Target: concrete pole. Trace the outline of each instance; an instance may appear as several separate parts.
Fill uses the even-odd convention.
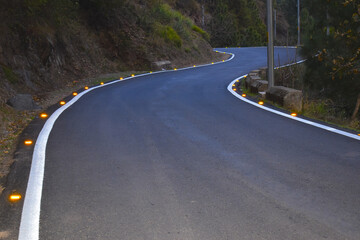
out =
[[[274,54],[273,35],[273,0],[267,0],[267,36],[268,40],[267,53],[268,73],[268,89],[269,89],[274,86]]]
[[[274,10],[274,38],[275,42],[277,38],[277,12],[275,8]]]
[[[205,5],[204,7],[205,4],[203,0],[202,4],[201,8],[202,6],[202,20],[201,21],[202,27],[204,30],[205,24]]]
[[[300,46],[301,43],[300,38],[300,0],[297,0],[297,8],[298,24],[298,44],[296,45]]]

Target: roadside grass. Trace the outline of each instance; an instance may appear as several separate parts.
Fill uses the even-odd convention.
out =
[[[327,99],[312,99],[312,100],[305,98],[303,105],[303,110],[301,114],[309,118],[320,120],[330,124],[356,131],[360,133],[360,119],[351,120],[350,117],[345,114],[344,110],[339,109],[335,108],[331,100]]]
[[[307,92],[308,90],[304,89],[304,80],[306,68],[304,63],[294,65],[278,69],[276,69],[274,73],[275,77],[275,85],[288,87],[303,91],[304,97],[303,103],[303,107],[302,111],[298,113],[308,118],[316,120],[322,121],[328,124],[355,131],[360,132],[360,119],[351,120],[350,116],[347,115],[344,110],[341,106],[337,106],[329,99],[322,97],[320,93],[312,94],[311,98],[309,97]],[[273,105],[278,108],[289,111],[291,110],[283,107],[270,101],[265,101],[265,102]],[[250,96],[255,97],[248,89],[244,89],[245,93]],[[266,79],[266,76],[260,76],[265,79]]]

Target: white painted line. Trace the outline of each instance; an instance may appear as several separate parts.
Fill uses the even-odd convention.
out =
[[[294,117],[289,114],[284,113],[258,104],[258,103],[251,101],[244,97],[243,97],[236,92],[232,90],[232,85],[236,83],[237,79],[238,80],[244,79],[243,78],[248,75],[244,75],[242,76],[237,78],[230,83],[227,88],[229,92],[230,92],[236,97],[241,100],[254,106],[273,113],[294,120],[313,126],[319,128],[335,133],[351,138],[358,140],[360,140],[360,136],[333,128],[328,126],[317,123],[298,117]],[[303,62],[305,60],[303,60],[299,62]],[[289,64],[292,65],[294,64]]]
[[[55,111],[49,118],[44,125],[36,141],[34,149],[29,177],[22,212],[18,240],[39,240],[40,213],[41,209],[41,203],[43,183],[45,163],[46,149],[48,139],[55,122],[62,113],[86,94],[98,88],[104,87],[109,85],[143,76],[167,72],[171,72],[175,70],[165,70],[167,71],[162,71],[150,73],[140,74],[133,77],[129,77],[122,80],[118,80],[93,87],[80,93],[66,104]],[[194,67],[189,67],[176,70],[177,71],[179,71],[214,65],[231,61],[235,56],[234,54],[226,53],[232,55],[231,58],[224,61],[201,65]]]
[[[40,209],[42,193],[43,182],[45,162],[45,157],[47,141],[54,124],[57,119],[60,115],[64,111],[73,104],[82,96],[92,90],[87,90],[81,93],[80,93],[65,105],[61,107],[53,113],[44,125],[38,137],[34,148],[31,167],[22,213],[18,240],[33,240],[38,239],[39,235],[39,229]]]

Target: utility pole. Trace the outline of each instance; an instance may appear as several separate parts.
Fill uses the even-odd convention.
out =
[[[269,89],[274,86],[274,54],[273,35],[273,0],[267,0],[267,37],[268,41],[267,52],[268,74],[268,89]]]
[[[300,41],[300,0],[297,0],[297,8],[298,24],[298,44],[296,45],[300,46],[301,42]]]
[[[205,1],[203,0],[202,3],[202,7],[201,5],[202,11],[202,20],[201,21],[202,27],[204,30],[205,24]]]
[[[274,9],[274,38],[275,42],[277,38],[277,11],[278,10]]]

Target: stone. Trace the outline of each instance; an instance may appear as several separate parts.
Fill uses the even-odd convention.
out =
[[[260,74],[260,70],[253,70],[249,73],[251,74],[255,74],[259,75]]]
[[[250,73],[249,72],[248,77],[260,76],[256,73]]]
[[[266,91],[268,87],[268,81],[264,80],[256,80],[252,82],[250,86],[250,91],[253,93],[257,93]]]
[[[273,86],[275,87],[271,87],[267,92],[266,90],[266,99],[274,102],[290,110],[297,111],[295,112],[299,112],[302,110],[302,106],[303,96],[302,91],[301,91],[294,89],[281,86]]]
[[[159,70],[170,69],[172,68],[171,63],[170,61],[164,60],[165,61],[161,61],[153,62],[152,64],[155,69]]]
[[[37,110],[41,109],[35,102],[30,94],[18,94],[8,100],[7,103],[10,106],[17,110]]]
[[[259,69],[259,74],[262,78],[267,79],[267,67],[264,67]]]
[[[260,98],[262,99],[266,99],[266,92],[265,91],[263,92],[259,92]]]
[[[258,75],[249,75],[249,76],[245,78],[245,88],[250,89],[253,82],[258,80],[262,80],[261,79]]]

